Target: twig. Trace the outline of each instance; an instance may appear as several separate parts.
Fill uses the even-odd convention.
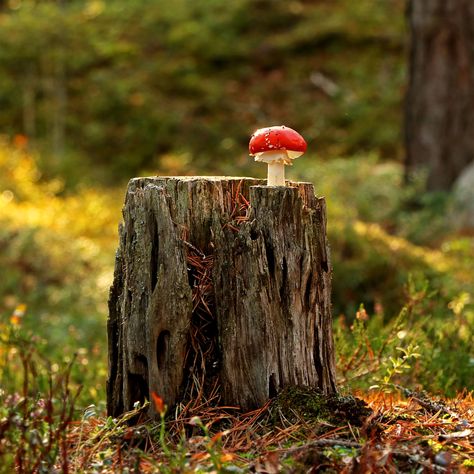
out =
[[[468,421],[463,419],[458,414],[449,408],[443,403],[439,403],[429,398],[428,395],[414,391],[404,387],[397,384],[393,384],[393,386],[402,392],[406,396],[410,398],[416,402],[430,413],[433,414],[441,413],[450,416],[454,417],[462,421]]]
[[[330,439],[324,438],[312,441],[304,445],[290,448],[284,450],[283,460],[290,456],[309,449],[319,447],[328,447],[339,446],[352,448],[361,449],[362,445],[359,443],[352,441],[337,439]]]

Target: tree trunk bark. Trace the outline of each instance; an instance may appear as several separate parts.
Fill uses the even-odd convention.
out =
[[[411,31],[411,49],[409,73],[410,77],[406,103],[405,137],[406,141],[406,163],[408,176],[417,169],[425,168],[428,173],[428,190],[448,190],[465,167],[474,160],[474,2],[470,0],[411,0],[409,6],[409,15]]]
[[[266,187],[260,181],[249,178],[185,177],[134,178],[129,184],[124,207],[113,285],[110,292],[108,329],[109,351],[109,377],[107,387],[108,413],[114,417],[132,408],[134,402],[149,399],[152,391],[161,396],[169,406],[195,398],[215,396],[219,403],[250,409],[260,406],[286,386],[299,385],[317,387],[328,394],[336,391],[330,298],[331,271],[326,233],[325,199],[316,197],[310,183],[291,183],[289,187]]]

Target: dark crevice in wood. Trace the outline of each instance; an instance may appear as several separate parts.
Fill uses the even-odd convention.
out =
[[[116,389],[122,383],[122,373],[120,372],[123,354],[120,351],[120,334],[118,320],[118,312],[115,304],[117,296],[117,286],[113,286],[110,293],[109,308],[111,316],[107,323],[107,329],[109,337],[108,343],[109,357],[110,362],[109,369],[109,377],[106,384],[107,398],[107,411],[113,416],[117,416],[123,412],[123,400],[122,391]]]
[[[151,235],[151,244],[150,267],[150,277],[151,291],[153,292],[155,288],[157,283],[158,267],[159,243],[157,224],[153,218],[152,224]]]
[[[264,241],[266,256],[267,263],[269,271],[270,276],[274,277],[273,276],[275,273],[275,258],[273,246],[271,244],[268,240],[268,239],[264,237]]]
[[[325,383],[328,383],[328,381],[324,381],[323,376],[323,367],[321,357],[320,345],[321,343],[318,332],[318,326],[315,329],[315,335],[314,340],[315,342],[313,352],[313,359],[315,367],[318,377],[318,383],[319,387],[324,387]],[[318,322],[316,320],[316,325]],[[325,387],[327,389],[329,388]]]
[[[129,400],[131,405],[127,409],[133,409],[133,403],[138,402],[142,403],[149,398],[148,369],[148,362],[146,357],[140,354],[136,354],[134,357],[134,370],[128,373]]]
[[[278,394],[278,389],[277,387],[276,374],[272,372],[269,378],[269,387],[268,394],[269,398],[275,398]]]
[[[213,262],[213,256],[205,254],[192,245],[189,245],[188,264],[188,279],[192,292],[193,305],[185,361],[183,384],[181,388],[182,399],[188,401],[200,395],[208,396],[218,381],[221,355],[219,350],[217,322],[215,312],[215,296],[211,278]]]
[[[158,368],[161,371],[165,366],[166,361],[169,348],[170,331],[166,330],[162,330],[159,335],[156,342],[156,356]]]
[[[148,370],[148,363],[147,359],[144,355],[140,354],[136,354],[135,357],[135,367],[137,367],[139,371],[144,373],[146,374]]]
[[[120,350],[121,346],[120,328],[119,324],[120,318],[120,306],[118,302],[122,292],[124,283],[123,263],[121,251],[117,251],[115,259],[116,272],[114,282],[110,290],[108,303],[109,313],[109,318],[107,322],[109,363],[109,377],[106,384],[107,398],[107,410],[115,416],[123,412],[123,395],[121,390],[119,389],[122,381],[122,375],[121,371],[123,355]],[[122,224],[118,229],[123,230]]]
[[[148,385],[143,375],[141,374],[129,373],[128,378],[128,383],[129,389],[128,400],[130,400],[131,406],[128,407],[128,409],[132,409],[135,402],[143,403],[148,396]]]

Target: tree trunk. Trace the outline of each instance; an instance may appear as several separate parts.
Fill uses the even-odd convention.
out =
[[[109,348],[108,413],[114,417],[132,408],[134,402],[149,399],[152,391],[161,396],[169,406],[201,396],[218,395],[219,403],[251,409],[263,404],[285,387],[295,385],[318,387],[326,394],[336,391],[330,300],[331,269],[326,238],[325,199],[315,197],[312,184],[291,182],[290,187],[268,187],[251,178],[183,177],[133,179],[129,184],[124,208],[113,284],[110,295],[108,328]]]
[[[411,33],[410,79],[406,103],[406,162],[408,174],[420,168],[426,168],[428,175],[428,190],[448,190],[466,166],[474,160],[474,0],[411,0],[409,10]]]

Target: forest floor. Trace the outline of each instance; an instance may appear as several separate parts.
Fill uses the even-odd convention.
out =
[[[347,473],[470,472],[474,470],[474,405],[472,395],[465,394],[449,400],[433,399],[422,393],[415,393],[401,389],[397,395],[376,391],[359,395],[360,399],[349,396],[332,397],[324,407],[319,396],[305,391],[298,394],[301,403],[296,403],[294,398],[279,397],[258,410],[244,414],[228,407],[220,409],[197,403],[184,407],[179,416],[167,421],[143,422],[128,427],[127,420],[145,410],[141,407],[119,420],[93,416],[79,423],[69,431],[68,442],[70,470],[76,472],[84,469],[99,472],[159,472],[167,473],[204,472],[227,473],[250,472],[271,474],[308,472]],[[154,402],[158,410],[164,410],[161,400],[155,396]]]

